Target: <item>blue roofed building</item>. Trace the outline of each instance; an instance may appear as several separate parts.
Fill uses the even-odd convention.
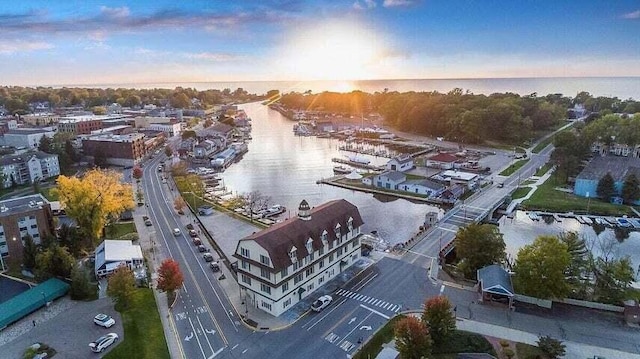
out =
[[[481,268],[477,272],[477,277],[479,288],[481,295],[481,301],[486,302],[507,302],[510,308],[513,308],[513,301],[515,293],[513,288],[510,274],[503,268],[496,264],[495,264]]]

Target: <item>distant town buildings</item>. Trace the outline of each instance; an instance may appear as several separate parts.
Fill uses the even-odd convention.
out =
[[[51,138],[55,135],[55,131],[51,128],[22,128],[18,129],[12,129],[4,134],[4,145],[19,148],[37,149],[41,140],[44,136]]]
[[[107,134],[101,134],[88,137],[82,140],[82,147],[85,155],[94,157],[98,156],[102,156],[106,157],[107,162],[114,165],[125,166],[131,166],[142,160],[146,153],[145,140],[145,135],[137,132],[123,135]]]
[[[273,315],[278,316],[353,265],[360,256],[360,228],[363,222],[357,207],[345,200],[334,200],[312,209],[304,199],[298,208],[298,216],[247,237],[239,241],[234,256],[238,261],[238,280],[245,302],[250,305]]]
[[[14,183],[18,185],[28,184],[60,175],[60,169],[58,159],[58,155],[54,154],[50,154],[40,151],[29,152],[17,155],[4,156],[0,158],[0,173],[2,176],[2,187],[5,188],[11,187]]]
[[[24,239],[30,235],[36,244],[40,244],[42,238],[47,235],[54,233],[53,218],[49,202],[40,194],[26,196],[0,201],[0,254],[3,258],[7,258],[21,264],[23,257]]]

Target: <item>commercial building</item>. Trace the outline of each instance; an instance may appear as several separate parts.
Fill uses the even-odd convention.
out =
[[[82,147],[85,155],[94,157],[97,155],[104,155],[110,164],[122,166],[131,166],[139,162],[146,155],[145,140],[145,136],[140,133],[133,133],[124,135],[102,134],[88,137],[83,139],[82,143]]]
[[[334,200],[312,209],[304,199],[298,208],[298,216],[247,237],[239,241],[234,256],[238,261],[238,281],[246,304],[253,306],[273,315],[278,316],[354,264],[360,256],[360,228],[363,222],[357,207],[345,200]]]
[[[57,154],[50,154],[40,151],[29,152],[18,155],[6,156],[0,158],[0,172],[3,178],[2,187],[7,188],[14,184],[22,185],[23,184],[28,184],[60,175],[60,169]]]
[[[397,171],[404,172],[412,169],[414,166],[413,158],[409,154],[404,154],[391,159],[386,163],[386,169],[390,171]]]
[[[598,197],[597,190],[598,183],[608,172],[614,180],[614,188],[617,196],[621,196],[623,185],[625,180],[629,175],[633,174],[640,179],[640,159],[635,157],[599,156],[595,156],[576,178],[573,191],[575,195],[583,197],[589,197],[593,198]],[[640,201],[635,202],[640,204]]]
[[[120,266],[123,265],[133,270],[135,270],[143,267],[144,260],[140,245],[134,245],[132,241],[122,240],[105,240],[95,249],[95,263],[94,270],[97,278],[108,276]]]
[[[60,116],[56,114],[52,113],[45,112],[43,113],[38,113],[22,115],[20,118],[22,123],[37,127],[40,126],[54,125],[58,123]]]
[[[61,133],[67,133],[71,134],[75,136],[85,134],[89,134],[93,131],[100,130],[102,127],[102,118],[97,118],[93,116],[72,116],[70,117],[64,117],[59,120],[58,127],[58,131]]]
[[[180,123],[152,123],[148,126],[151,130],[160,131],[161,131],[165,133],[170,137],[179,135],[181,132],[182,124]]]
[[[427,159],[426,164],[427,167],[437,168],[444,169],[453,169],[458,159],[455,155],[453,155],[446,153],[440,153]]]
[[[53,129],[45,128],[38,129],[13,129],[8,131],[4,135],[4,145],[19,148],[28,148],[33,149],[38,148],[41,140],[44,136],[51,138],[55,135],[55,131]]]
[[[40,194],[26,196],[0,201],[0,253],[3,257],[3,261],[10,260],[16,263],[21,263],[23,257],[24,239],[27,235],[31,236],[36,244],[40,243],[42,237],[53,233],[54,228],[52,212],[48,200]]]

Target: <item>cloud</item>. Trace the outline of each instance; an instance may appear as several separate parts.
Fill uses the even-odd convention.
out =
[[[413,5],[417,1],[411,0],[384,0],[383,2],[383,6],[387,8],[394,7],[405,7]]]
[[[183,55],[187,58],[199,60],[205,60],[213,62],[225,62],[234,61],[240,59],[241,57],[237,55],[226,53],[220,53],[203,52],[199,53],[187,53]]]
[[[50,49],[54,47],[53,45],[45,42],[37,41],[31,41],[9,40],[0,40],[0,54],[12,54],[20,52],[24,52],[41,50]]]
[[[376,0],[356,0],[353,4],[353,8],[357,10],[374,9],[377,5],[375,1]]]
[[[640,10],[638,10],[628,13],[625,14],[621,16],[624,19],[640,19]]]
[[[112,8],[105,6],[101,6],[100,9],[101,14],[105,15],[106,17],[115,18],[124,18],[129,16],[130,12],[129,8],[125,6],[121,7]]]

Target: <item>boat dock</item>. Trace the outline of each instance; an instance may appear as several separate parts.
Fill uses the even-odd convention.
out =
[[[640,218],[624,217],[617,217],[593,215],[575,214],[571,212],[567,213],[539,212],[541,211],[531,211],[527,213],[527,217],[533,221],[538,221],[543,216],[548,216],[553,218],[557,222],[562,222],[563,218],[575,219],[578,223],[588,225],[596,225],[608,227],[615,227],[631,229],[640,229]]]
[[[349,165],[353,167],[361,168],[370,170],[375,171],[381,171],[385,169],[383,168],[385,167],[372,165],[354,161],[342,159],[340,158],[332,158],[332,162],[334,162]]]

